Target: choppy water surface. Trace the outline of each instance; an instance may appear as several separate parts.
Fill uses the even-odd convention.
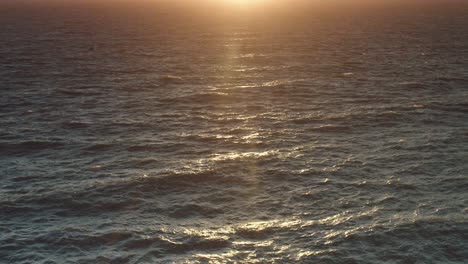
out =
[[[395,13],[364,14],[303,20],[302,24],[279,22],[274,26],[263,27],[265,21],[223,25],[171,23],[149,15],[125,16],[121,14],[84,12],[68,13],[52,12],[21,16],[18,10],[3,12],[0,40],[0,223],[0,263],[227,263],[464,263],[468,261],[467,180],[468,166],[468,13],[456,10],[410,14],[401,10]]]

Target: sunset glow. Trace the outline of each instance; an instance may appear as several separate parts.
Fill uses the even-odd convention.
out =
[[[227,0],[225,1],[231,4],[238,5],[248,5],[257,4],[262,1],[260,0]]]
[[[271,1],[265,0],[224,0],[224,3],[232,8],[250,9],[255,8],[259,8],[261,5],[268,4],[266,3],[271,4]]]

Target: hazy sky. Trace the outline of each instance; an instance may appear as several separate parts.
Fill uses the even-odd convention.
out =
[[[316,14],[330,11],[337,14],[344,12],[347,13],[353,12],[357,14],[366,10],[378,10],[386,15],[391,15],[393,9],[400,9],[405,8],[415,13],[425,12],[430,9],[434,10],[443,9],[449,7],[454,10],[463,11],[468,11],[468,0],[0,0],[0,12],[8,14],[9,10],[16,9],[20,6],[28,6],[33,5],[40,8],[41,11],[53,12],[60,9],[72,10],[96,8],[104,8],[107,10],[114,10],[119,9],[124,11],[139,10],[146,12],[153,12],[177,14],[187,14],[202,17],[222,17],[226,15],[239,16],[249,16],[254,17],[257,15],[267,16],[271,18],[281,15],[286,17],[293,18],[298,14],[303,17],[312,16]]]

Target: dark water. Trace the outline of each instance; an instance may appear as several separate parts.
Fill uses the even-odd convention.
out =
[[[28,10],[2,9],[0,37],[0,263],[464,263],[468,262],[468,11],[462,8],[421,10],[417,9],[303,17],[297,20],[260,19],[212,23],[191,17],[172,19],[150,13],[50,10]]]

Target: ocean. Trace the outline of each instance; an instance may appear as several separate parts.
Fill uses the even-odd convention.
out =
[[[191,12],[187,9],[92,6],[15,6],[0,6],[0,263],[431,263],[468,263],[468,9],[461,5],[375,7],[361,10],[329,9],[235,13],[224,10]]]

